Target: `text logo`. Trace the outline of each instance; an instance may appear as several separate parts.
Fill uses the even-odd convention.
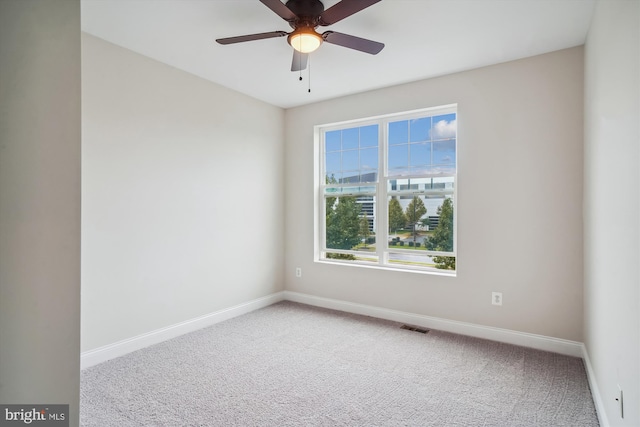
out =
[[[69,404],[53,404],[49,405],[37,404],[27,404],[23,405],[13,404],[11,405],[0,405],[0,427],[30,426],[41,427],[69,427]]]

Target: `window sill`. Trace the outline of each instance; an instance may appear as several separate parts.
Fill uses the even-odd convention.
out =
[[[450,277],[457,277],[457,271],[443,270],[433,269],[435,270],[429,270],[421,268],[399,267],[395,267],[387,265],[377,265],[354,262],[342,262],[333,260],[317,259],[314,262],[321,264],[344,266],[370,269],[391,271],[395,272],[408,273],[427,275],[432,275]]]

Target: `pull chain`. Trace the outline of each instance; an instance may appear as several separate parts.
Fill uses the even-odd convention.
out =
[[[311,89],[310,84],[311,86],[311,80],[310,76],[311,72],[311,55],[309,55],[308,60],[308,93],[311,93]]]
[[[311,55],[308,55],[307,59],[308,79],[308,93],[311,93],[311,77],[310,79],[311,73]],[[299,81],[303,81],[302,72],[301,66],[302,64],[302,55],[298,55],[299,62],[298,66],[299,70]]]
[[[301,56],[303,55],[298,54],[298,58],[299,62],[298,66],[299,70],[299,81],[302,81],[303,79],[302,75],[301,62],[302,60]]]

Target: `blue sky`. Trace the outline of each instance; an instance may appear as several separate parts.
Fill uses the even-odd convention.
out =
[[[428,173],[434,174],[455,172],[456,163],[456,113],[408,120],[402,120],[389,123],[389,171],[391,176]],[[334,175],[335,179],[374,172],[378,167],[378,124],[325,132],[325,169],[328,176]]]

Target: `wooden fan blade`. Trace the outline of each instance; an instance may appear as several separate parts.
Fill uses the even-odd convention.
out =
[[[225,45],[243,42],[265,39],[270,38],[287,36],[289,33],[282,31],[276,31],[272,32],[268,32],[232,37],[216,39],[219,44]]]
[[[343,0],[326,10],[320,15],[319,22],[320,25],[325,26],[333,24],[378,2],[382,0]]]
[[[328,31],[322,34],[323,40],[329,43],[338,45],[360,51],[374,55],[378,53],[383,49],[385,45],[381,43],[366,39],[342,33],[330,31]]]
[[[288,7],[279,0],[259,0],[270,9],[277,14],[286,21],[291,22],[297,19],[297,15],[292,12]]]
[[[293,50],[293,57],[292,62],[291,71],[299,71],[303,70],[307,68],[308,57],[308,53],[302,53],[294,49]]]

